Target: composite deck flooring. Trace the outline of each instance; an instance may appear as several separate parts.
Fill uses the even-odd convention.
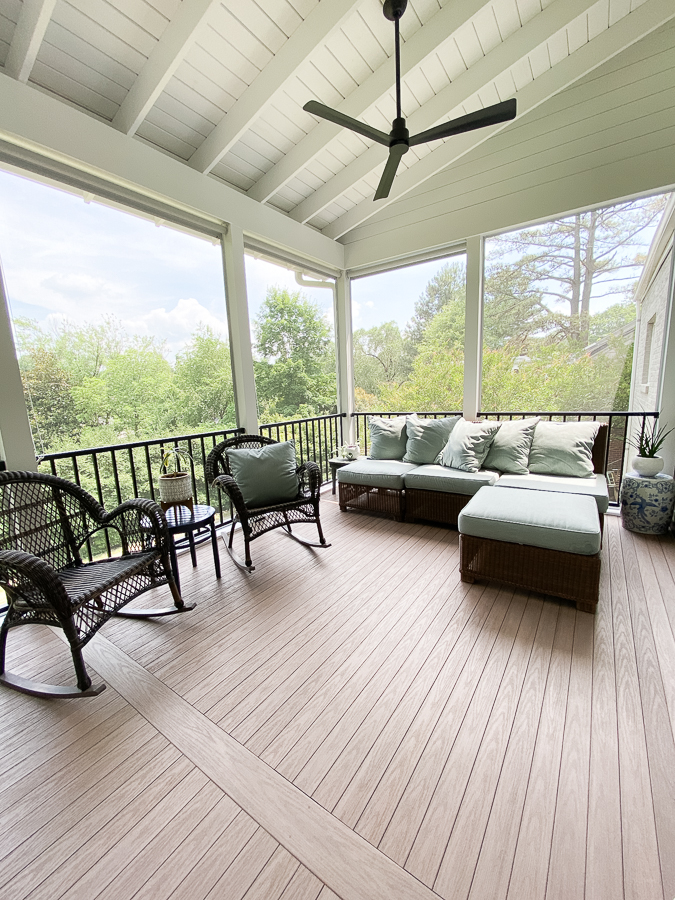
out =
[[[613,516],[606,519],[600,600],[596,617],[554,599],[489,583],[463,585],[458,572],[458,534],[452,530],[341,512],[328,494],[321,508],[330,549],[311,552],[276,531],[253,542],[254,574],[239,572],[221,548],[223,578],[215,580],[210,544],[202,545],[194,571],[187,555],[180,558],[183,595],[199,604],[193,613],[149,621],[114,619],[86,646],[90,674],[108,684],[101,696],[67,701],[45,701],[0,690],[0,896],[6,900],[214,898],[245,900],[468,900],[673,900],[675,890],[675,540],[628,533]],[[73,682],[69,652],[59,634],[47,628],[26,627],[10,633],[8,668],[44,681]],[[165,588],[145,595],[142,605],[167,603]]]

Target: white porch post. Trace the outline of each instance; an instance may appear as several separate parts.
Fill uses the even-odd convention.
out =
[[[245,272],[243,231],[239,226],[230,225],[222,238],[226,301],[237,423],[239,427],[244,427],[247,433],[258,434],[257,402],[250,331]]]
[[[23,386],[12,336],[10,317],[2,269],[0,263],[0,382],[2,389],[0,400],[0,456],[6,463],[8,469],[37,471],[35,451],[24,399]]]
[[[464,375],[463,414],[466,419],[473,420],[477,418],[481,403],[482,347],[482,294],[484,241],[481,235],[469,238],[466,243],[467,253],[466,278],[465,336],[464,347]]]
[[[353,343],[352,326],[351,281],[344,271],[336,280],[334,299],[336,346],[337,390],[337,404],[338,412],[346,414],[346,418],[343,422],[343,435],[346,443],[355,443],[355,421],[352,415],[355,405],[353,367]]]

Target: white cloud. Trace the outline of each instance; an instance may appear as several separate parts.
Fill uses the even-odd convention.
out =
[[[181,298],[173,309],[169,310],[163,307],[135,316],[122,318],[122,324],[128,333],[151,337],[165,342],[168,355],[172,357],[183,349],[199,326],[204,325],[209,327],[223,339],[227,339],[227,326],[226,321],[215,316],[194,298]]]

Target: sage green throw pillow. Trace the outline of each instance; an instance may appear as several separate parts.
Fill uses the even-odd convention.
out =
[[[592,448],[599,429],[599,422],[571,422],[561,423],[541,421],[536,426],[530,452],[528,467],[531,473],[588,478],[594,474],[592,459]]]
[[[461,417],[457,416],[438,419],[422,419],[415,414],[408,416],[406,425],[407,441],[404,462],[423,464],[432,464],[436,463],[442,450],[445,446],[452,430]]]
[[[539,416],[520,420],[509,420],[502,422],[501,428],[495,435],[484,463],[485,468],[511,474],[528,475],[528,459],[536,426],[539,421]]]
[[[227,457],[231,473],[241,491],[247,507],[256,508],[274,505],[295,499],[298,495],[299,483],[296,471],[296,457],[294,441],[287,441],[256,448],[246,448],[227,450]]]
[[[407,436],[406,431],[406,416],[400,416],[389,420],[378,416],[369,416],[369,422],[370,440],[369,457],[373,459],[391,459],[402,460],[406,451]]]
[[[501,422],[471,422],[462,418],[454,427],[446,445],[441,454],[441,461],[442,465],[468,472],[478,472],[481,468],[495,435],[500,430]]]

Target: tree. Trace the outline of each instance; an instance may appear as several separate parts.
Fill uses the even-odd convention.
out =
[[[397,324],[393,321],[368,329],[358,329],[353,334],[354,357],[354,378],[356,388],[377,398],[382,385],[396,385],[401,383],[409,373],[409,365],[406,356],[405,340]]]
[[[465,302],[465,267],[462,262],[452,261],[445,264],[429,282],[415,305],[414,313],[406,328],[406,337],[412,346],[414,353],[419,347],[424,337],[426,329],[435,316],[446,306],[451,303],[464,310]]]
[[[183,352],[177,355],[175,365],[174,387],[176,406],[175,414],[178,421],[193,429],[208,430],[208,426],[234,427],[236,420],[229,344],[215,334],[211,327],[200,324],[192,335],[191,340]]]
[[[640,233],[660,216],[665,204],[665,196],[646,200],[638,200],[603,209],[592,210],[516,233],[491,239],[490,262],[508,266],[529,292],[541,295],[540,307],[545,316],[545,329],[558,340],[564,339],[579,349],[588,345],[590,336],[591,298],[598,299],[614,294],[630,294],[639,262]]]
[[[299,291],[293,292],[270,286],[255,324],[256,351],[262,358],[255,361],[256,383],[261,416],[290,418],[327,413],[336,410],[335,360],[330,328],[323,318],[318,307]]]

